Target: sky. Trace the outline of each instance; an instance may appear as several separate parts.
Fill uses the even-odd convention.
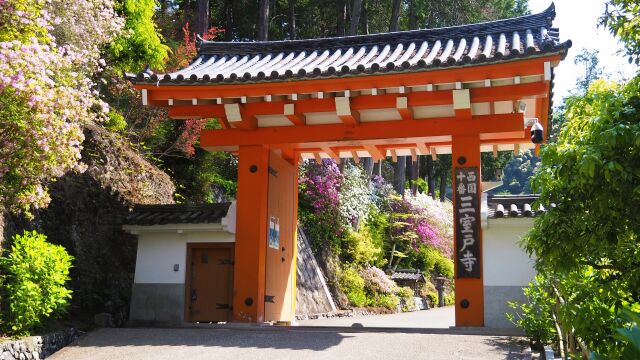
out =
[[[618,80],[631,77],[634,73],[634,67],[628,63],[626,57],[616,52],[624,47],[611,35],[608,29],[597,26],[599,17],[604,13],[606,0],[555,0],[556,16],[552,26],[559,28],[561,41],[571,40],[573,44],[569,50],[568,55],[555,70],[554,93],[554,105],[560,104],[562,98],[568,95],[570,91],[575,87],[576,79],[583,74],[582,68],[574,64],[574,57],[584,48],[591,50],[596,49],[600,52],[599,56],[600,64],[608,78]],[[542,12],[551,4],[551,0],[529,0],[529,5],[532,13]]]

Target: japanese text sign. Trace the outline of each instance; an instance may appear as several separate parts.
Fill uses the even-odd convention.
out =
[[[455,201],[454,218],[456,225],[456,253],[457,269],[456,274],[457,278],[480,278],[480,244],[479,233],[480,213],[478,204],[479,192],[479,172],[477,167],[457,167],[455,170]]]

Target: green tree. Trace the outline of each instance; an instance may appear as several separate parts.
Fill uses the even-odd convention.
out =
[[[607,2],[606,11],[600,20],[600,24],[606,26],[614,36],[618,37],[624,44],[626,48],[626,52],[630,63],[640,64],[640,4],[635,0],[611,0]]]
[[[637,210],[640,198],[640,77],[625,85],[595,81],[585,95],[568,98],[566,105],[567,124],[562,129],[557,143],[546,146],[542,151],[541,169],[534,178],[534,185],[542,190],[540,201],[550,210],[537,219],[524,244],[528,252],[535,255],[537,269],[556,286],[561,297],[567,301],[559,313],[567,329],[573,328],[589,348],[610,359],[620,358],[621,341],[614,336],[614,329],[621,326],[618,315],[625,304],[636,306],[640,301],[640,275],[637,270],[640,265],[640,214]]]
[[[113,42],[108,50],[112,63],[116,68],[128,71],[138,71],[147,65],[155,69],[164,69],[165,62],[170,51],[169,47],[164,44],[162,36],[159,32],[154,20],[155,11],[158,6],[157,0],[119,0],[117,10],[125,19],[125,26],[124,33]]]

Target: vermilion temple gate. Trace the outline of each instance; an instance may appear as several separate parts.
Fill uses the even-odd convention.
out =
[[[445,28],[326,39],[246,43],[200,42],[198,56],[186,69],[160,76],[149,71],[129,76],[142,93],[143,104],[167,107],[172,118],[216,118],[222,129],[202,131],[201,146],[209,150],[222,150],[237,153],[239,158],[233,301],[234,321],[259,322],[267,320],[291,322],[295,306],[295,238],[297,218],[297,165],[302,159],[343,158],[382,160],[386,157],[452,154],[454,201],[456,216],[455,266],[456,326],[483,326],[482,232],[479,222],[481,152],[516,151],[533,148],[530,137],[531,127],[537,122],[547,130],[553,71],[566,54],[571,42],[560,43],[557,30],[550,27],[556,11],[552,6],[543,13],[493,22]]]

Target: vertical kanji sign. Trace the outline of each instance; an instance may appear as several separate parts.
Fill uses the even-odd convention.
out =
[[[456,224],[456,248],[457,270],[456,274],[457,278],[480,278],[480,250],[479,227],[480,215],[478,197],[479,199],[479,172],[477,167],[457,167],[455,170],[455,207],[454,216]]]

